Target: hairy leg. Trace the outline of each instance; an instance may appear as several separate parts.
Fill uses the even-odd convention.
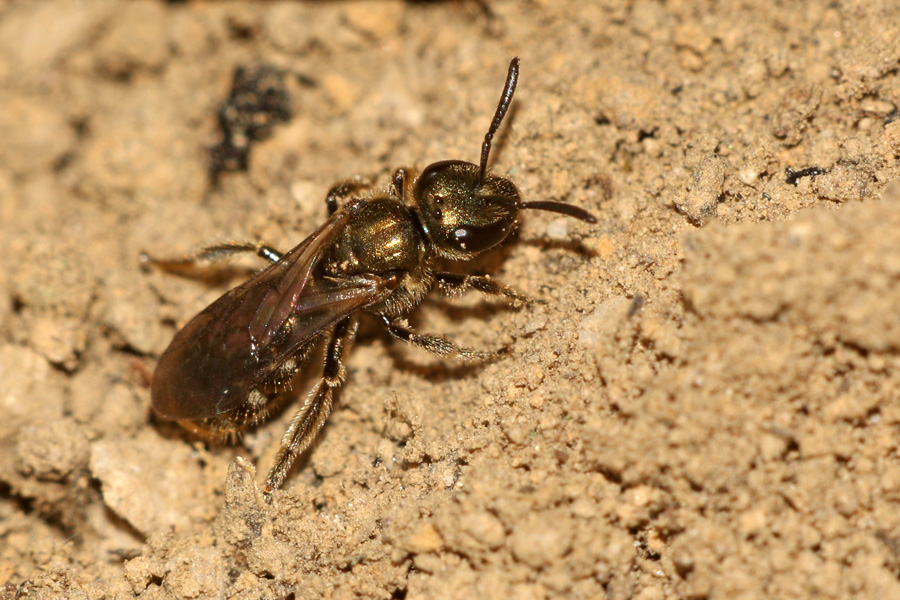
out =
[[[172,259],[159,259],[142,252],[140,256],[141,263],[150,264],[171,272],[187,272],[222,261],[234,255],[244,253],[253,253],[273,264],[282,258],[283,253],[262,242],[246,242],[244,243],[221,243],[208,246],[192,254],[183,257]]]
[[[345,378],[344,358],[350,348],[357,329],[358,321],[352,317],[347,317],[335,325],[327,346],[322,376],[320,380],[312,389],[301,406],[292,419],[289,427],[282,438],[280,447],[273,465],[268,473],[264,495],[267,501],[271,501],[271,494],[280,487],[296,458],[309,447],[332,411],[334,390],[342,384]]]
[[[483,351],[460,347],[451,341],[441,336],[430,334],[418,334],[406,325],[401,324],[399,319],[395,319],[382,315],[382,319],[390,334],[400,340],[425,350],[441,357],[452,357],[464,360],[482,360],[494,358],[507,352],[506,347],[493,351]]]
[[[500,296],[517,302],[528,303],[538,302],[537,300],[529,298],[523,294],[487,276],[478,276],[445,272],[439,272],[435,274],[435,279],[441,292],[448,296],[458,296],[469,290],[475,290],[489,296]]]
[[[326,202],[329,216],[333,215],[339,208],[340,203],[347,199],[350,196],[372,186],[374,179],[370,177],[358,177],[335,184],[328,192],[326,196]]]

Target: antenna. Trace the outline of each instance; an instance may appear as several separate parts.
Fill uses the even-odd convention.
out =
[[[519,71],[519,57],[514,57],[510,63],[508,72],[504,88],[494,116],[489,129],[485,136],[482,148],[481,158],[478,179],[479,184],[483,181],[486,171],[489,154],[493,137],[503,120],[511,103],[517,83]]]
[[[596,223],[597,219],[589,212],[579,207],[570,204],[554,201],[533,201],[520,204],[520,208],[543,210],[557,213],[576,218],[589,223]]]

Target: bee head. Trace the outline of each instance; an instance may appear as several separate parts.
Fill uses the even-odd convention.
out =
[[[504,240],[517,223],[518,211],[524,208],[547,210],[564,214],[592,223],[597,221],[590,213],[571,205],[552,201],[522,202],[517,188],[509,179],[486,174],[486,169],[493,137],[502,122],[512,100],[519,74],[519,58],[513,58],[510,64],[505,86],[492,122],[483,142],[480,165],[458,160],[439,161],[426,167],[415,182],[415,197],[422,226],[438,254],[445,258],[463,260],[496,246]]]
[[[439,254],[449,259],[466,259],[495,246],[505,239],[514,226],[521,203],[518,191],[509,179],[498,177],[482,177],[478,165],[458,160],[448,160],[430,164],[415,181],[415,195],[423,228]]]

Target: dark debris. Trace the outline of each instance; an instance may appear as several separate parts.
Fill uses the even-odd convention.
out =
[[[785,171],[786,179],[786,183],[796,186],[800,178],[807,177],[811,177],[814,181],[816,176],[828,173],[828,169],[822,167],[814,166],[795,171],[790,167],[786,167]]]
[[[262,65],[254,68],[239,67],[235,69],[231,91],[227,99],[218,112],[218,119],[223,134],[222,141],[211,148],[210,177],[213,185],[217,185],[220,175],[224,172],[247,171],[251,144],[269,138],[276,125],[289,121],[293,116],[290,99],[284,80],[284,72],[270,65]]]

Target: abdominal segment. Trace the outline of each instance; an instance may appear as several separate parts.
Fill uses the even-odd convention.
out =
[[[290,391],[292,382],[299,371],[310,348],[315,344],[308,344],[293,357],[286,360],[267,378],[256,388],[251,389],[245,401],[236,408],[211,417],[194,420],[179,420],[178,423],[187,430],[201,438],[220,443],[235,443],[247,429],[254,427],[268,420],[271,413],[277,409],[283,402],[286,392]]]

